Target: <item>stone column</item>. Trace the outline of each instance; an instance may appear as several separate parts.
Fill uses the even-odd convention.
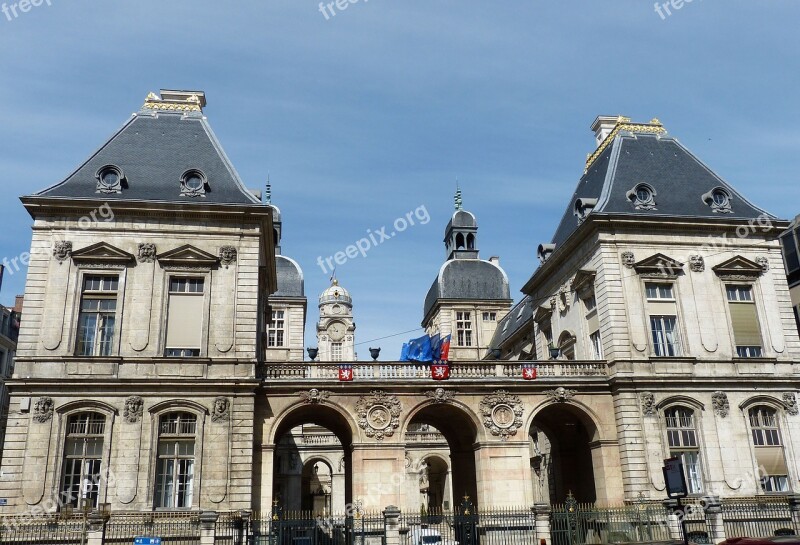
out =
[[[534,504],[533,510],[535,518],[535,536],[536,540],[539,545],[549,545],[552,543],[551,526],[551,508],[549,504],[541,503]]]
[[[793,494],[788,497],[788,501],[789,501],[792,519],[794,527],[796,533],[800,534],[800,494]]]
[[[385,523],[385,545],[400,545],[400,521],[401,511],[395,506],[388,506],[383,512]]]
[[[214,545],[215,541],[216,523],[219,517],[218,513],[213,511],[204,511],[199,515],[201,533],[200,538],[200,545]]]
[[[678,541],[682,540],[681,526],[678,511],[678,502],[674,499],[668,499],[663,502],[664,507],[668,511],[668,515],[667,519],[668,523],[668,528],[670,539]]]
[[[719,496],[709,496],[705,498],[705,516],[711,543],[719,543],[726,540],[722,511],[722,505]]]
[[[99,512],[96,511],[89,514],[87,518],[86,531],[87,538],[86,545],[103,545],[105,524],[108,518]]]

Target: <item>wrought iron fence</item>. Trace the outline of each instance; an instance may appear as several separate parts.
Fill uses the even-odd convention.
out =
[[[668,513],[662,505],[647,503],[628,505],[616,507],[598,507],[593,504],[583,504],[575,502],[573,498],[568,498],[567,503],[553,506],[551,516],[551,531],[553,545],[579,545],[597,543],[625,543],[663,541],[670,541],[668,521]]]
[[[137,513],[123,514],[115,513],[106,524],[104,544],[113,545],[130,545],[135,537],[160,537],[163,545],[200,545],[200,526],[198,513],[157,513]]]
[[[340,515],[318,514],[308,511],[285,511],[277,507],[273,512],[267,515],[254,517],[250,524],[251,541],[253,545],[385,545],[385,525],[383,513],[358,512]]]
[[[470,502],[463,502],[456,511],[434,511],[422,513],[401,514],[400,521],[401,545],[536,545],[535,515],[529,508],[475,509]]]
[[[722,511],[725,533],[727,537],[761,537],[785,535],[797,535],[798,528],[794,525],[788,499],[784,497],[764,497],[755,499],[728,501],[723,501]]]
[[[18,545],[78,545],[84,542],[86,525],[84,519],[80,517],[65,519],[54,517],[3,517],[0,521],[0,543],[6,543]]]

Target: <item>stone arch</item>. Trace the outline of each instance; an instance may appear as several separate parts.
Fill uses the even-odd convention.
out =
[[[174,411],[188,411],[197,414],[198,417],[203,417],[209,414],[209,409],[205,406],[193,400],[181,399],[177,399],[173,400],[169,400],[158,403],[150,407],[147,411],[154,416],[158,416],[164,413]]]
[[[475,248],[475,235],[471,233],[467,235],[466,242],[466,246],[468,250],[474,250]]]
[[[566,403],[555,403],[549,400],[540,403],[534,407],[529,416],[524,429],[529,430],[540,413],[544,410],[551,406],[560,406],[573,413],[586,426],[588,430],[593,430],[591,441],[602,441],[612,439],[611,437],[606,437],[602,431],[603,427],[601,423],[602,421],[595,411],[578,399],[573,399]]]
[[[115,407],[107,403],[96,400],[77,400],[62,404],[55,411],[60,415],[68,415],[80,412],[87,412],[94,411],[103,413],[107,416],[115,416],[119,414],[119,410]]]
[[[463,233],[459,233],[456,235],[455,242],[455,249],[457,250],[461,250],[465,248],[465,239]]]
[[[700,411],[705,411],[705,405],[700,401],[692,397],[681,395],[673,395],[664,399],[656,404],[656,409],[660,412],[673,406],[682,405]]]
[[[775,397],[768,395],[761,394],[749,397],[739,404],[739,407],[746,416],[747,411],[759,405],[764,405],[779,411],[785,409],[785,406],[781,400]]]

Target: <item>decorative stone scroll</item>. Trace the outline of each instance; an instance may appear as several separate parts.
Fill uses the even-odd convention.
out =
[[[399,417],[402,411],[402,405],[396,396],[387,394],[381,390],[374,390],[367,396],[361,397],[355,406],[359,417],[358,423],[368,437],[381,441],[387,437],[391,437],[399,427]]]
[[[331,393],[327,391],[316,389],[312,389],[307,392],[300,392],[299,395],[303,400],[307,404],[318,404],[323,403],[329,399]]]
[[[212,416],[212,422],[221,422],[229,419],[230,413],[230,402],[228,398],[222,397],[217,397],[214,401]]]
[[[126,422],[133,424],[138,422],[141,418],[143,414],[143,404],[144,406],[143,398],[139,396],[131,396],[125,400],[124,411],[123,415]]]
[[[480,407],[484,425],[494,436],[500,437],[503,441],[507,441],[509,437],[515,436],[524,423],[522,419],[524,408],[520,398],[504,390],[499,390],[494,393],[485,397],[481,402]]]
[[[728,398],[726,393],[721,391],[717,391],[712,394],[712,404],[715,414],[722,418],[726,418],[730,411],[730,406]]]
[[[455,398],[455,392],[446,390],[443,388],[435,388],[437,389],[425,392],[425,396],[429,398],[433,403],[439,404],[443,404],[448,402]]]
[[[34,413],[33,417],[35,421],[42,424],[48,422],[52,418],[54,407],[54,403],[51,397],[40,397],[36,402],[34,406]]]
[[[73,249],[73,244],[69,241],[56,241],[53,248],[53,254],[56,260],[60,263],[67,261],[71,257]]]
[[[643,392],[640,396],[643,415],[648,416],[654,416],[657,414],[655,398],[654,394],[650,392]]]

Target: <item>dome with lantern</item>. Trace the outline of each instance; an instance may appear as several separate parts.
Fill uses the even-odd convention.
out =
[[[348,291],[339,284],[338,280],[334,279],[331,286],[322,292],[319,298],[319,305],[339,303],[349,305],[347,306],[352,306],[352,299]]]

